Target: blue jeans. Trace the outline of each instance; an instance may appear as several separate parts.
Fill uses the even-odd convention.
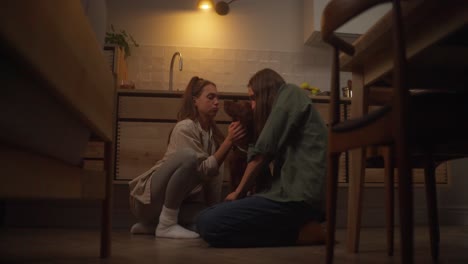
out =
[[[243,199],[221,203],[201,211],[197,218],[197,230],[202,238],[213,247],[258,247],[289,246],[295,244],[301,227],[307,222],[313,220],[319,221],[322,215],[321,211],[316,209],[304,202],[277,202],[261,197],[255,196],[251,196]]]

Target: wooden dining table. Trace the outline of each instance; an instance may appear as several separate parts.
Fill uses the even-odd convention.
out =
[[[408,84],[410,88],[466,89],[468,74],[468,46],[467,40],[468,0],[414,0],[412,1],[402,1],[402,11],[406,42],[406,53],[409,67]],[[366,113],[370,89],[383,83],[391,84],[391,74],[393,66],[392,55],[392,19],[390,11],[379,20],[353,43],[355,47],[355,54],[350,56],[343,53],[340,57],[341,71],[351,72],[353,93],[351,108],[351,118],[361,116]],[[365,156],[367,151],[363,148],[350,151],[350,163],[348,193],[347,248],[350,253],[358,251],[360,224],[362,193],[364,185],[364,178],[362,172],[365,168]],[[408,241],[401,249],[402,256],[411,256],[405,259],[412,259],[412,241]],[[412,225],[411,218],[412,211],[408,208],[400,213]],[[385,92],[379,96],[386,96]]]

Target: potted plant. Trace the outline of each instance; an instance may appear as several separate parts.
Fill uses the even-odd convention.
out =
[[[127,71],[127,63],[126,59],[131,55],[131,45],[137,47],[139,46],[131,34],[127,33],[124,29],[117,32],[111,23],[110,31],[106,32],[105,43],[109,45],[115,46],[119,49],[114,50],[114,64],[115,66],[114,71],[116,74],[117,82],[120,87],[126,88],[128,86],[127,78],[128,80]]]
[[[116,45],[121,48],[124,52],[124,57],[126,58],[131,55],[130,43],[137,47],[139,46],[137,42],[136,42],[131,34],[129,34],[124,30],[120,30],[120,32],[116,32],[113,25],[111,23],[111,30],[110,32],[106,32],[105,43],[107,44],[111,44]]]

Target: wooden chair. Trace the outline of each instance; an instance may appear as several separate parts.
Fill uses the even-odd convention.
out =
[[[436,167],[441,163],[453,157],[434,157],[428,153],[425,155],[419,155],[411,156],[411,168],[423,168],[424,172],[427,208],[431,251],[432,260],[437,260],[439,255],[439,244],[440,240],[437,201],[435,173]],[[392,257],[394,250],[394,178],[395,158],[393,147],[389,146],[376,147],[376,155],[366,159],[366,168],[384,168],[385,209],[386,219],[387,247],[387,254]],[[349,214],[359,214],[362,210],[362,197],[354,211]],[[356,233],[360,233],[360,223],[358,223]],[[358,251],[359,241],[358,236],[356,251]]]
[[[434,176],[433,174],[438,154],[442,154],[447,159],[458,157],[465,150],[454,147],[460,142],[466,142],[464,135],[468,130],[467,125],[455,116],[465,116],[468,110],[462,105],[467,95],[447,90],[428,90],[410,94],[407,83],[407,75],[408,70],[400,1],[394,0],[392,7],[392,35],[393,67],[391,80],[393,97],[390,103],[375,111],[371,111],[361,117],[340,122],[339,103],[339,92],[340,50],[351,57],[355,51],[355,47],[336,36],[334,31],[352,18],[373,6],[388,1],[380,0],[333,0],[327,4],[322,16],[322,39],[333,47],[333,55],[328,157],[327,202],[327,263],[332,263],[335,235],[337,187],[339,154],[344,151],[370,146],[387,146],[387,161],[396,163],[398,174],[401,244],[402,263],[413,263],[413,201],[411,172],[413,156],[425,161],[428,183],[429,207],[435,209],[436,202]],[[439,242],[437,223],[431,223],[432,247],[436,246]],[[386,165],[387,173],[393,170],[394,165],[390,163]],[[392,180],[393,175],[387,175],[386,180]],[[392,194],[393,190],[387,189],[388,194]],[[393,209],[393,203],[386,207]],[[417,83],[410,79],[412,86]],[[433,214],[437,210],[429,210]],[[393,186],[388,182],[386,186]]]
[[[439,152],[434,155],[418,153],[412,153],[411,158],[411,168],[422,168],[424,171],[424,178],[429,228],[431,255],[433,260],[437,260],[439,255],[439,246],[440,238],[437,203],[436,180],[436,168],[442,163],[449,160],[459,158],[466,156],[466,151],[459,150],[458,152],[446,153]],[[385,209],[386,219],[387,245],[387,254],[392,257],[394,249],[394,175],[395,161],[394,148],[390,146],[369,147],[366,152],[365,168],[384,168]],[[367,108],[374,106],[381,106],[389,103],[392,96],[391,90],[386,87],[373,87],[367,91]],[[363,194],[354,212],[350,212],[350,214],[356,215],[361,213]],[[358,252],[359,242],[359,235],[357,238],[355,251]],[[360,223],[358,223],[356,233],[360,233]],[[365,170],[363,170],[361,177],[365,177]]]

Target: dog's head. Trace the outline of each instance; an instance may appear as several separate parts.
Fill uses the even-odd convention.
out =
[[[246,130],[246,136],[239,145],[239,147],[246,148],[249,143],[253,143],[254,139],[253,112],[250,102],[246,101],[240,101],[236,102],[232,101],[224,101],[224,111],[231,117],[233,121],[239,121]],[[231,184],[234,191],[241,179],[247,164],[247,154],[239,151],[235,151],[230,163]],[[271,186],[271,178],[266,174],[261,173],[260,175],[256,177],[255,186],[251,191],[258,192]]]
[[[230,101],[226,100],[225,102],[224,100],[224,109],[227,114],[234,120],[232,121],[239,121],[243,125],[247,125],[252,123],[253,117],[253,113],[250,102],[246,101],[242,101],[238,102],[234,101]]]
[[[247,133],[247,143],[251,142],[253,134],[253,111],[250,102],[246,101],[230,101],[226,100],[224,103],[224,111],[231,117],[233,121],[239,121],[245,129]]]

